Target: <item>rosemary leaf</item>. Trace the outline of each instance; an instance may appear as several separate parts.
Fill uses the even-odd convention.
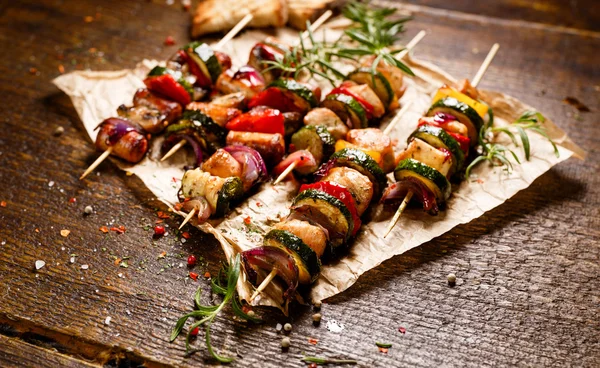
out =
[[[355,360],[351,359],[332,359],[328,358],[316,357],[304,356],[301,360],[306,363],[314,363],[323,365],[330,364],[344,364],[355,365],[359,363]]]

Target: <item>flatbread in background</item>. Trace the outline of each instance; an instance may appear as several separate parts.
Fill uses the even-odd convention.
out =
[[[417,209],[408,209],[388,238],[383,239],[382,234],[393,214],[374,204],[367,217],[372,219],[365,224],[351,245],[347,255],[323,266],[320,277],[310,290],[310,299],[323,300],[346,290],[363,274],[386,260],[409,250],[447,232],[457,225],[469,222],[503,203],[519,191],[525,189],[537,178],[554,166],[574,155],[581,158],[585,156],[585,152],[575,145],[550,119],[545,122],[549,134],[558,145],[560,156],[556,157],[550,144],[542,136],[530,134],[532,158],[526,162],[519,149],[504,137],[497,137],[519,154],[522,165],[515,164],[513,172],[508,176],[502,169],[483,164],[472,170],[477,179],[453,185],[453,193],[447,204],[447,209],[434,218]],[[289,203],[297,192],[298,183],[290,179],[275,186],[266,182],[224,219],[217,219],[208,224],[197,226],[203,231],[214,234],[221,245],[227,258],[261,244],[263,235],[271,226],[289,213]],[[121,103],[129,104],[136,89],[143,85],[142,80],[155,61],[145,61],[134,69],[111,72],[78,71],[63,75],[54,80],[55,84],[70,97],[91,139],[95,137],[94,129],[101,120],[116,114],[116,109]],[[413,102],[390,135],[397,144],[396,150],[406,147],[406,139],[415,128],[418,120],[430,106],[432,94],[443,84],[456,83],[454,78],[431,64],[407,56],[405,61],[415,73],[415,78],[405,78],[407,89],[400,103]],[[172,207],[177,201],[176,193],[186,160],[186,150],[180,150],[169,162],[160,162],[155,158],[156,152],[152,152],[141,162],[132,166],[113,159],[122,169],[135,173],[158,198]],[[496,125],[508,125],[523,112],[534,108],[504,93],[482,90],[481,97],[493,108]],[[230,42],[223,51],[228,52],[237,66],[245,64],[251,47],[258,41],[267,37],[266,32],[250,31]],[[273,283],[252,304],[278,307],[286,313],[286,308],[282,305],[281,291]],[[278,29],[275,36],[290,44],[296,40],[297,32],[289,29]],[[249,299],[253,290],[251,285],[240,278],[238,291],[242,299]],[[327,37],[339,38],[341,34],[334,30],[327,30]]]
[[[248,14],[252,14],[253,18],[248,26],[257,28],[274,27],[284,27],[288,20],[288,3],[284,0],[204,0],[199,2],[193,15],[191,33],[193,38],[197,38],[203,35],[208,34],[221,32],[225,33],[231,29]]]

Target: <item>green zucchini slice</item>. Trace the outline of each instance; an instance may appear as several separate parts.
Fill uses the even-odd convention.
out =
[[[221,66],[212,48],[207,43],[193,42],[184,47],[184,49],[191,58],[198,66],[206,77],[210,79],[214,85],[222,71]]]
[[[243,184],[240,178],[236,177],[230,177],[225,180],[222,187],[219,191],[218,196],[216,209],[214,215],[216,217],[222,217],[229,213],[231,206],[231,204],[239,200],[243,197]]]
[[[360,103],[350,96],[343,94],[329,94],[321,104],[321,106],[329,109],[335,113],[351,129],[368,128],[368,121],[365,109],[363,107]]]
[[[451,191],[451,185],[447,178],[437,170],[414,159],[410,158],[400,162],[394,171],[394,178],[399,182],[408,177],[413,177],[417,179],[425,185],[435,194],[438,204],[442,204],[449,198]]]
[[[439,112],[440,112],[454,116],[463,124],[468,128],[471,147],[477,145],[479,132],[483,125],[483,120],[475,110],[467,104],[452,97],[446,97],[441,99],[432,105],[428,111],[427,116],[432,116]]]
[[[416,138],[423,140],[432,146],[439,149],[442,148],[448,150],[452,156],[452,170],[451,174],[455,173],[462,169],[465,159],[464,154],[459,145],[458,142],[443,129],[435,126],[424,125],[419,127],[416,131],[412,133],[407,142],[409,142]]]
[[[387,185],[387,177],[381,168],[373,158],[361,150],[353,148],[346,148],[336,152],[331,156],[330,161],[336,167],[348,167],[356,170],[362,174],[367,176],[373,184],[373,201],[378,201]]]
[[[269,246],[277,247],[287,251],[296,261],[299,271],[299,282],[305,284],[313,283],[318,278],[320,271],[321,263],[316,253],[298,237],[289,231],[273,229],[264,236],[264,245]]]
[[[348,74],[347,79],[351,80],[359,84],[366,84],[373,90],[383,103],[387,111],[394,98],[396,98],[395,94],[388,79],[381,73],[377,71],[374,75],[371,69],[369,68],[362,67]]]
[[[317,163],[321,163],[327,160],[331,155],[334,152],[335,142],[333,138],[327,129],[327,127],[323,125],[309,125],[303,127],[291,136],[291,147],[293,151],[300,150],[307,150],[312,153]]]
[[[271,87],[275,87],[284,90],[290,91],[304,101],[305,101],[306,106],[302,106],[304,111],[308,111],[312,108],[316,107],[318,103],[317,99],[315,95],[312,90],[305,85],[296,81],[297,80],[286,78],[281,78],[274,81],[267,86],[267,88]]]
[[[193,110],[189,110],[184,112],[181,119],[178,123],[169,125],[165,130],[165,137],[167,138],[173,134],[193,134],[199,138],[204,150],[208,152],[212,152],[224,146],[227,134],[227,130],[215,123],[213,119],[200,111]]]
[[[350,212],[346,207],[343,202],[331,195],[321,191],[313,189],[303,190],[294,200],[291,207],[292,211],[299,212],[305,215],[313,221],[319,224],[328,230],[332,247],[338,247],[346,243],[350,238],[354,227],[354,223]]]

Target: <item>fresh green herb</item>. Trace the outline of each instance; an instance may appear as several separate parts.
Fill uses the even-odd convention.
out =
[[[514,151],[503,145],[498,143],[494,143],[493,140],[496,134],[503,133],[510,137],[512,143],[518,147],[522,146],[526,160],[530,160],[531,148],[528,133],[526,132],[531,131],[539,134],[546,138],[552,145],[556,156],[559,157],[559,152],[557,147],[553,140],[549,137],[544,124],[545,118],[541,113],[534,111],[526,111],[508,127],[493,127],[494,119],[491,107],[488,111],[489,116],[489,120],[480,130],[478,139],[481,151],[481,155],[474,159],[465,171],[465,176],[469,178],[471,170],[477,165],[482,162],[487,161],[494,166],[505,166],[505,170],[508,172],[512,171],[513,165],[506,155],[510,154],[519,165],[521,163]],[[520,137],[521,146],[517,139],[517,135]],[[512,131],[516,129],[516,133]]]
[[[392,346],[392,344],[390,343],[377,342],[375,343],[378,347],[383,348],[391,348]]]
[[[190,352],[190,343],[191,331],[204,324],[205,328],[205,340],[208,351],[215,359],[222,363],[228,363],[233,362],[234,358],[219,355],[214,350],[211,344],[210,329],[212,323],[218,314],[230,303],[235,315],[242,319],[258,323],[260,319],[247,315],[242,309],[242,306],[236,293],[236,287],[241,268],[240,263],[240,255],[238,254],[227,266],[220,270],[217,276],[211,280],[211,288],[214,293],[224,296],[222,302],[218,305],[203,306],[201,302],[201,288],[199,288],[195,294],[194,299],[196,310],[186,314],[178,320],[170,336],[170,341],[173,342],[181,332],[187,320],[191,317],[199,319],[189,327],[186,339],[186,350]]]
[[[326,358],[316,357],[304,356],[301,360],[306,363],[314,363],[323,365],[330,364],[346,364],[355,365],[359,363],[355,360],[351,359],[336,359]]]

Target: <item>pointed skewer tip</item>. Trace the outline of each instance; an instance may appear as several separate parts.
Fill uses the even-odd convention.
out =
[[[111,154],[113,150],[113,146],[110,146],[91,164],[79,178],[79,181],[83,179],[88,175],[98,166]]]
[[[277,184],[283,180],[288,175],[293,171],[297,164],[297,162],[294,162],[288,166],[277,178],[274,182],[273,185]]]
[[[248,302],[251,303],[268,285],[274,278],[277,274],[277,268],[273,268],[271,272],[270,272],[256,289],[252,295]]]
[[[192,209],[185,218],[183,222],[181,224],[179,228],[180,231],[184,226],[186,224],[192,219],[196,212],[196,209]]]

